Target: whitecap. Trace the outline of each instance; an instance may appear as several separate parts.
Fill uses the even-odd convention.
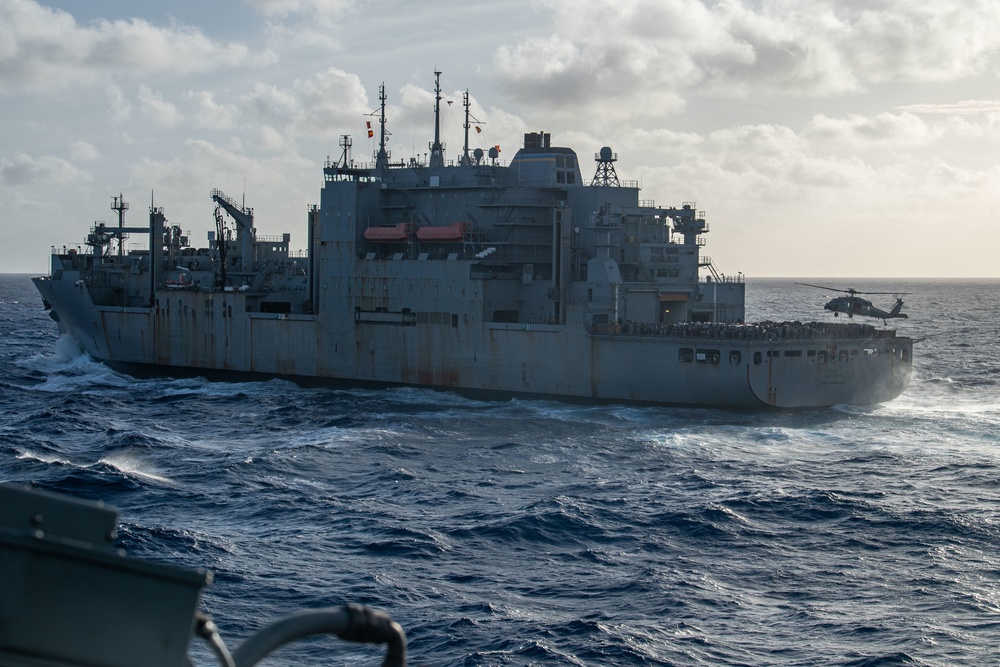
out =
[[[175,485],[174,481],[161,474],[150,466],[138,456],[129,452],[116,452],[100,458],[98,463],[107,465],[127,475],[133,475],[167,485]]]
[[[54,454],[48,454],[40,453],[30,450],[25,450],[17,455],[15,459],[22,460],[32,460],[48,464],[73,465],[73,463]]]

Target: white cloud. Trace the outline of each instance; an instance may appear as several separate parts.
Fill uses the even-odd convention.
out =
[[[932,4],[919,0],[873,0],[862,4],[828,0],[775,0],[753,4],[729,0],[708,4],[695,0],[548,0],[555,28],[550,36],[531,38],[496,50],[493,63],[496,77],[505,89],[516,97],[555,106],[576,105],[594,106],[609,100],[626,102],[614,110],[623,115],[670,113],[683,108],[683,95],[700,94],[739,96],[774,94],[823,96],[865,89],[877,83],[896,80],[937,81],[983,73],[1000,50],[1000,4],[992,0],[941,0]],[[628,104],[634,94],[641,104]]]
[[[93,161],[101,158],[99,151],[90,143],[83,141],[75,141],[70,148],[70,155],[74,160],[83,161]]]
[[[987,114],[1000,114],[1000,100],[967,100],[954,103],[921,103],[901,106],[897,110],[911,113],[920,114],[976,115]]]
[[[131,117],[132,109],[131,105],[124,92],[118,85],[112,84],[107,87],[109,108],[109,117],[112,125],[120,125],[126,122]]]
[[[266,39],[270,49],[286,54],[298,50],[307,50],[320,59],[322,53],[336,51],[342,44],[339,36],[343,29],[345,17],[353,11],[355,4],[354,0],[243,0],[267,19]],[[384,14],[393,10],[383,5],[376,12],[379,21],[384,20]]]
[[[307,79],[297,80],[288,88],[280,88],[271,85],[257,84],[252,92],[240,98],[239,103],[248,122],[254,125],[267,125],[278,133],[292,137],[316,139],[325,139],[339,136],[345,128],[360,127],[363,116],[371,111],[364,88],[357,76],[334,68],[330,68]]]
[[[110,75],[157,73],[181,74],[237,65],[249,59],[247,46],[239,43],[218,44],[197,29],[187,26],[158,27],[142,19],[98,21],[86,26],[79,25],[73,16],[65,12],[44,7],[31,0],[6,0],[0,4],[0,94],[10,94],[17,91],[45,92],[80,83],[92,83]]]
[[[35,158],[21,152],[12,158],[0,158],[0,182],[8,186],[39,185],[62,185],[91,180],[91,175],[79,169],[65,159],[52,156],[43,156]]]
[[[173,127],[179,124],[183,119],[176,106],[163,100],[161,94],[153,92],[148,86],[139,86],[138,99],[141,111],[146,118],[163,127]]]
[[[914,114],[908,113],[897,114],[882,113],[870,118],[855,114],[840,118],[834,118],[823,115],[817,115],[812,118],[805,130],[805,136],[836,150],[867,151],[877,148],[905,148],[927,145],[941,137],[941,130],[933,127]]]
[[[194,102],[196,109],[194,116],[195,126],[215,130],[227,130],[232,128],[239,114],[238,110],[232,105],[216,103],[213,93],[209,91],[188,91],[185,95],[188,99]]]
[[[287,17],[293,15],[304,15],[311,16],[334,15],[340,13],[354,5],[353,0],[244,0],[245,3],[250,5],[263,15],[271,17]]]

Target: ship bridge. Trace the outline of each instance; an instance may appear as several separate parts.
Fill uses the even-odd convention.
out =
[[[524,134],[524,145],[511,161],[509,167],[521,184],[545,187],[582,185],[583,181],[576,153],[572,149],[561,147],[552,147],[550,143],[550,134],[542,132]]]

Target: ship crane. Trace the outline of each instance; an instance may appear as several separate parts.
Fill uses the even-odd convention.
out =
[[[212,199],[220,206],[236,221],[237,231],[237,239],[240,249],[240,268],[242,272],[248,273],[254,270],[253,262],[254,256],[255,230],[253,226],[253,209],[240,204],[220,190],[214,188],[211,192]],[[218,243],[225,243],[225,239],[219,238]]]

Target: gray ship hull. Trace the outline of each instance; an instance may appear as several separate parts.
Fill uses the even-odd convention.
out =
[[[71,335],[91,357],[114,364],[142,365],[152,369],[256,374],[289,378],[448,388],[500,396],[512,394],[607,402],[619,401],[674,405],[803,408],[880,403],[897,397],[907,387],[912,371],[912,340],[904,337],[874,337],[850,335],[850,326],[827,325],[823,337],[802,338],[803,329],[774,334],[750,326],[730,327],[729,336],[760,334],[771,338],[710,337],[622,331],[617,326],[604,333],[566,325],[499,323],[454,324],[442,315],[408,327],[393,322],[389,313],[380,321],[358,321],[357,312],[316,315],[245,313],[248,293],[161,292],[161,308],[94,306],[84,286],[64,275],[61,281],[42,276],[33,280],[65,333]]]

